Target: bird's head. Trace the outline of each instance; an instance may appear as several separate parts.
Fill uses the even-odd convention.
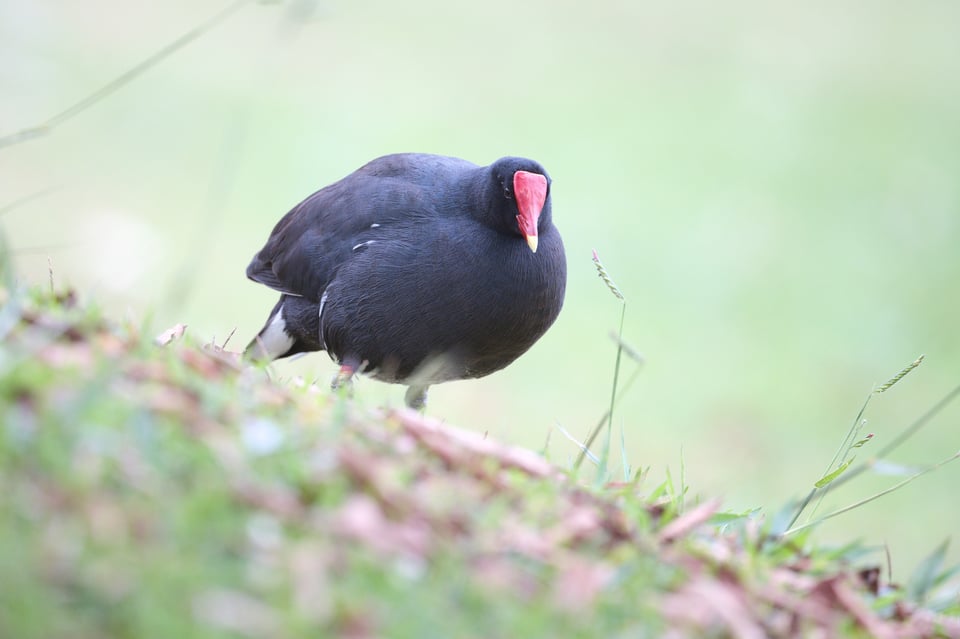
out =
[[[510,224],[511,230],[523,236],[531,250],[536,253],[538,243],[538,229],[541,215],[545,210],[549,213],[548,199],[549,195],[550,179],[543,167],[531,160],[513,157],[502,158],[492,165],[493,174],[501,191]]]

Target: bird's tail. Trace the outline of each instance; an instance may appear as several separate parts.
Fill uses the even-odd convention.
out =
[[[306,352],[322,350],[323,348],[319,332],[319,305],[305,298],[286,295],[282,295],[268,317],[263,327],[246,348],[243,355],[245,359],[252,361],[270,361]]]

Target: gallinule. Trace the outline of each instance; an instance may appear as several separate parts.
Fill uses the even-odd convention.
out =
[[[282,293],[262,329],[245,351],[248,358],[270,360],[309,351],[325,350],[342,366],[334,386],[361,372],[383,381],[408,385],[406,404],[422,408],[429,385],[452,380],[482,377],[505,367],[530,348],[556,320],[564,300],[566,264],[562,239],[551,218],[550,177],[537,161],[507,156],[484,168],[458,158],[424,154],[394,154],[375,159],[348,176],[312,194],[283,217],[247,268],[247,277]]]

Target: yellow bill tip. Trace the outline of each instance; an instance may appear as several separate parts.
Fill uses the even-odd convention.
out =
[[[536,253],[538,246],[538,235],[526,235],[526,240],[529,247],[532,252]]]

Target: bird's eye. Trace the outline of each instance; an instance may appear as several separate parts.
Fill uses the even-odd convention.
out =
[[[512,199],[512,193],[510,189],[504,186],[503,193],[504,198],[509,200]]]

